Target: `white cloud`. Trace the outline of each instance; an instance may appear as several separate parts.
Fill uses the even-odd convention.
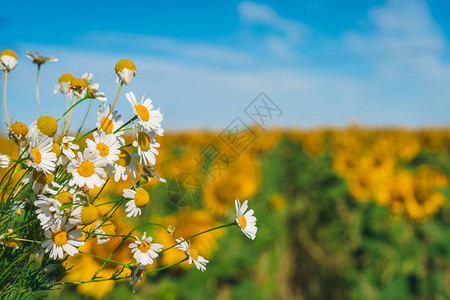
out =
[[[263,37],[264,43],[271,52],[281,57],[292,57],[294,54],[294,47],[300,44],[310,29],[304,24],[296,20],[285,18],[281,16],[269,6],[248,1],[238,3],[238,11],[241,22],[246,26],[264,26],[268,29],[268,33]]]

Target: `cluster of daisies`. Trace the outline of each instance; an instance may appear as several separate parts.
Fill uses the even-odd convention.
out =
[[[156,259],[160,253],[173,247],[163,250],[164,246],[157,243],[152,243],[153,239],[144,233],[141,239],[135,237],[136,241],[129,245],[136,261],[137,265],[133,272],[130,284],[133,286],[133,292],[137,291],[137,283],[142,281],[143,272],[149,264],[152,264],[154,259]],[[248,202],[246,199],[242,205],[237,198],[235,201],[236,211],[236,215],[235,222],[231,223],[230,226],[236,224],[247,237],[253,240],[255,239],[257,231],[256,220],[253,209],[248,210]],[[174,247],[186,253],[186,260],[188,260],[189,264],[194,264],[198,270],[205,271],[209,261],[200,255],[197,249],[191,247],[191,242],[180,237],[181,238],[176,239],[177,244],[174,245]]]
[[[54,92],[65,94],[67,99],[66,112],[58,119],[48,116],[41,116],[28,126],[21,122],[10,123],[6,110],[6,95],[5,100],[5,112],[10,138],[18,145],[20,157],[13,162],[19,163],[27,170],[22,182],[22,189],[29,187],[32,196],[26,199],[15,200],[17,193],[12,197],[14,201],[13,210],[18,212],[24,209],[26,201],[33,206],[37,217],[46,239],[41,246],[52,259],[63,259],[66,254],[72,256],[79,252],[78,247],[84,245],[87,236],[96,236],[98,244],[107,243],[115,234],[115,227],[107,218],[101,217],[89,194],[90,189],[102,187],[110,180],[117,182],[126,180],[131,176],[133,186],[129,189],[124,189],[120,203],[125,203],[126,216],[130,218],[141,215],[143,208],[150,203],[150,197],[147,191],[141,187],[137,175],[141,165],[143,172],[142,178],[147,181],[153,178],[165,182],[154,170],[159,145],[155,140],[164,133],[162,126],[163,116],[159,108],[155,109],[150,98],[143,97],[138,101],[132,92],[126,93],[125,97],[133,110],[133,116],[127,123],[120,120],[121,116],[114,108],[122,86],[130,83],[136,74],[136,66],[129,60],[123,59],[116,64],[115,69],[120,87],[112,106],[106,104],[107,99],[104,93],[99,91],[99,83],[93,83],[93,74],[88,73],[77,79],[71,73],[65,73],[60,76]],[[140,240],[137,236],[129,246],[136,262],[130,265],[133,269],[131,282],[134,292],[147,266],[163,252],[173,247],[185,252],[187,260],[201,271],[205,271],[208,261],[192,248],[189,239],[177,238],[176,244],[163,250],[164,246],[155,242],[144,233]],[[96,127],[81,137],[68,134],[68,126],[74,107],[86,99],[96,99],[101,102],[97,115]],[[249,239],[255,239],[257,228],[253,210],[248,210],[247,200],[242,204],[236,199],[236,220],[229,225],[237,225]],[[17,64],[17,56],[12,50],[6,50],[0,53],[0,68],[5,74],[5,85],[8,72],[12,71]],[[55,57],[30,53],[26,55],[40,68],[45,62],[58,61]],[[0,155],[0,168],[9,168],[12,160],[6,155]],[[126,146],[124,136],[124,131],[133,131],[135,136],[134,141]],[[64,122],[63,134],[58,134],[58,122]],[[78,142],[85,137],[86,146],[82,150]],[[94,224],[94,229],[88,232],[86,226]],[[69,107],[69,99],[73,99],[73,104]]]

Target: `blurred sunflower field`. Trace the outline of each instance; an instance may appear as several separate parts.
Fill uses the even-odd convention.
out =
[[[242,238],[238,228],[214,231],[192,239],[192,245],[210,262],[207,272],[200,272],[187,263],[147,276],[136,295],[132,294],[128,281],[116,282],[108,281],[56,288],[48,294],[50,299],[129,299],[396,299],[450,299],[450,216],[448,176],[450,172],[450,130],[446,128],[408,130],[397,128],[364,128],[354,125],[344,128],[327,128],[304,130],[250,128],[256,137],[244,150],[237,153],[219,138],[219,132],[205,131],[167,132],[162,138],[157,171],[167,182],[151,181],[143,185],[150,191],[150,205],[136,220],[136,224],[160,223],[175,229],[172,234],[157,226],[138,226],[138,235],[145,231],[164,245],[173,244],[178,236],[189,236],[233,219],[234,198],[248,199],[257,219],[258,233],[254,241]],[[98,276],[110,277],[116,267],[90,256],[75,256],[67,261],[71,268],[64,280],[75,282],[88,281],[103,264]],[[122,181],[106,186],[98,207],[101,214],[107,211],[114,199],[118,199],[130,182]],[[99,246],[93,239],[79,249],[106,257],[123,241],[119,238]],[[108,225],[115,234],[128,234],[133,227],[120,210]],[[183,258],[182,252],[172,248],[161,256],[160,265],[169,265]],[[115,251],[113,259],[117,261],[130,261],[132,257],[126,246],[122,251]],[[7,155],[17,151],[5,137],[1,142]]]

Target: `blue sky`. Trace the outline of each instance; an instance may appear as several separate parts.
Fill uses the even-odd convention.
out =
[[[449,19],[450,3],[446,1],[397,0],[379,1],[255,1],[199,1],[189,4],[185,1],[164,1],[152,3],[148,1],[101,1],[78,7],[73,2],[57,1],[38,2],[32,1],[8,1],[8,9],[0,10],[0,49],[10,48],[19,54],[19,64],[8,78],[8,108],[10,116],[29,123],[38,116],[34,90],[36,66],[23,56],[28,49],[44,55],[56,55],[60,61],[43,65],[41,76],[41,98],[44,114],[58,117],[65,109],[65,98],[62,94],[53,95],[53,89],[60,74],[70,72],[78,77],[87,72],[95,73],[94,79],[112,102],[118,87],[115,81],[114,65],[119,59],[128,58],[135,62],[138,72],[132,83],[122,91],[117,107],[126,120],[132,113],[124,93],[132,90],[139,98],[144,93],[164,112],[164,127],[171,129],[202,128],[222,129],[237,116],[248,122],[243,110],[262,90],[283,110],[283,115],[271,122],[272,126],[307,127],[330,125],[344,126],[356,122],[364,125],[421,126],[449,125],[450,93]],[[98,103],[94,102],[86,127],[93,127]],[[74,115],[75,120],[81,119],[88,106],[84,104]]]

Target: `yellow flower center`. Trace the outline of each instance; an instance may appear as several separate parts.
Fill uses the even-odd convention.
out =
[[[87,225],[91,224],[98,219],[98,211],[96,207],[89,203],[88,203],[82,207],[80,217],[81,215],[81,220],[82,224]]]
[[[65,150],[69,149],[70,145],[70,143],[68,142],[64,143],[62,143],[62,146]]]
[[[111,119],[103,117],[101,120],[101,129],[107,134],[111,134],[113,130],[113,124],[111,120]]]
[[[136,111],[138,115],[141,119],[141,120],[145,122],[149,120],[149,114],[148,109],[144,106],[140,104],[139,104],[135,106]]]
[[[138,135],[138,144],[142,151],[147,151],[150,147],[150,137],[147,133],[143,132],[139,132]]]
[[[21,122],[15,122],[11,127],[11,131],[15,134],[21,136],[27,135],[28,131],[28,126]]]
[[[150,244],[145,241],[141,241],[141,243],[138,247],[138,248],[141,252],[145,253],[150,249],[151,245],[152,244]]]
[[[106,157],[109,153],[109,149],[107,145],[103,143],[99,143],[96,148],[99,152],[99,155],[102,157]]]
[[[86,80],[78,78],[75,78],[71,80],[70,85],[71,88],[74,89],[80,90],[85,88],[87,87],[87,83]]]
[[[57,157],[61,154],[61,150],[59,145],[57,143],[53,143],[52,150],[50,151],[55,153]]]
[[[189,253],[192,259],[195,259],[193,260],[198,261],[198,251],[196,249],[192,248],[190,248],[189,251]]]
[[[18,59],[18,58],[15,52],[11,50],[7,49],[1,52],[0,53],[0,57],[5,56],[11,56],[15,58],[17,61]]]
[[[53,118],[49,116],[43,116],[37,119],[37,127],[40,132],[45,135],[52,137],[56,134],[58,127],[57,121]]]
[[[125,167],[129,165],[131,161],[131,157],[129,153],[125,150],[124,149],[120,149],[120,154],[118,154],[119,159],[115,161],[115,163],[121,166]]]
[[[51,173],[47,175],[44,174],[46,173],[34,171],[33,174],[34,181],[44,185],[48,185],[49,184],[53,181],[54,177],[55,176]]]
[[[247,224],[245,223],[247,223],[245,218],[244,215],[242,215],[238,218],[238,222],[241,227],[245,229]]]
[[[101,228],[104,232],[106,234],[110,235],[114,235],[115,233],[115,225],[110,221],[105,221],[101,227]]]
[[[74,78],[74,76],[70,73],[65,73],[61,75],[58,81],[61,82],[71,82]]]
[[[85,177],[89,177],[93,175],[95,170],[95,167],[93,163],[89,161],[83,161],[78,168],[78,172],[81,176]]]
[[[66,231],[60,230],[56,230],[53,234],[53,241],[56,245],[61,246],[65,245],[67,243],[68,239],[68,235]]]
[[[63,205],[69,204],[73,202],[73,196],[70,192],[66,191],[61,191],[56,197],[57,200]]]
[[[116,74],[123,70],[124,69],[128,69],[132,71],[136,72],[136,67],[133,62],[127,59],[121,59],[115,66],[115,70]]]
[[[96,93],[94,93],[92,88],[90,87],[88,87],[88,92],[87,92],[89,96],[89,97],[93,98],[97,98]]]
[[[150,199],[148,192],[147,193],[144,189],[140,188],[141,189],[137,189],[136,192],[134,199],[134,204],[135,202],[136,207],[141,208],[145,206],[149,203]]]
[[[41,153],[38,148],[34,147],[31,149],[31,153],[34,159],[33,161],[38,164],[40,164],[42,158]]]

